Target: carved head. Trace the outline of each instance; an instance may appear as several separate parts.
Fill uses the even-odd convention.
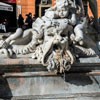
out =
[[[60,18],[64,18],[68,16],[69,12],[69,5],[68,0],[64,0],[62,1],[57,1],[56,3],[58,14],[58,15]]]

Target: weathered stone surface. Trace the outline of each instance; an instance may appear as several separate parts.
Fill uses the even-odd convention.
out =
[[[47,64],[47,67],[48,71],[53,71],[57,72],[62,73],[65,71],[68,71],[73,63],[77,62],[77,60],[75,59],[79,58],[84,62],[84,59],[81,59],[83,56],[88,57],[91,57],[99,55],[99,51],[98,51],[96,43],[94,42],[90,36],[86,34],[86,31],[88,23],[86,16],[84,16],[84,10],[82,0],[81,1],[79,0],[78,3],[73,0],[65,0],[61,1],[56,1],[56,4],[52,7],[46,10],[44,16],[40,17],[42,18],[37,18],[35,22],[33,22],[32,27],[33,28],[24,31],[20,28],[18,28],[14,34],[12,34],[7,38],[3,40],[0,40],[0,51],[1,57],[8,57],[13,59],[15,58],[19,58],[20,55],[25,55],[22,57],[26,57],[29,58],[30,57],[37,60],[39,62],[43,64]],[[88,62],[91,59],[91,58],[89,60],[87,59]],[[95,60],[96,61],[97,61],[96,57]],[[100,61],[98,58],[98,62]]]
[[[100,76],[95,76],[97,77],[91,76],[89,77],[87,76],[75,74],[68,74],[64,77],[66,78],[59,77],[61,76],[41,77],[10,77],[6,78],[0,77],[0,99],[7,98],[9,97],[7,96],[11,96],[8,98],[14,100],[14,98],[25,99],[40,99],[38,100],[45,99],[49,100],[54,99],[58,99],[58,100],[62,98],[70,100],[70,98],[78,100],[78,99],[81,100],[81,99],[84,100],[85,97],[88,100],[94,100],[95,97],[95,100],[99,100],[100,98]]]

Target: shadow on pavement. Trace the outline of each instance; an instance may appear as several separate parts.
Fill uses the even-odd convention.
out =
[[[12,94],[10,88],[6,79],[7,78],[5,78],[1,76],[0,77],[0,99],[9,100],[12,98]]]
[[[89,76],[82,75],[74,74],[67,74],[66,73],[65,78],[63,77],[65,80],[65,81],[71,83],[69,84],[73,84],[79,86],[84,86],[93,84],[93,82]]]

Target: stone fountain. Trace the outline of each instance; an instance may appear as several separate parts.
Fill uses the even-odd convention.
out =
[[[31,29],[28,29],[24,31],[20,28],[17,29],[15,33],[10,35],[8,38],[0,40],[0,54],[2,58],[3,59],[8,58],[15,59],[19,57],[24,57],[31,58],[36,60],[40,63],[47,66],[48,71],[53,71],[57,73],[62,73],[71,69],[71,65],[80,60],[80,62],[85,62],[84,59],[80,59],[83,57],[88,58],[95,57],[96,60],[97,58],[99,63],[100,62],[99,55],[100,53],[97,47],[96,43],[87,32],[88,24],[88,20],[86,16],[84,16],[84,10],[82,2],[81,2],[79,6],[75,1],[76,0],[66,0],[60,1],[60,0],[55,2],[57,3],[52,7],[46,10],[44,16],[40,17],[42,18],[37,18],[35,22],[33,22],[32,27]]]

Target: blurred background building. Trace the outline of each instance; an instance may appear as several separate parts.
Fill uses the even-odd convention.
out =
[[[32,14],[32,15],[36,14],[34,15],[39,16],[43,15],[44,11],[44,10],[53,5],[54,5],[56,0],[16,0],[17,4],[17,12],[18,10],[17,14],[21,13],[25,19],[25,14],[29,13],[30,11]],[[97,0],[98,4],[98,11],[100,17],[100,0]],[[90,9],[89,11],[90,17],[92,15]]]
[[[46,9],[52,6],[54,0],[17,0],[17,15],[19,15],[21,13],[25,19],[26,16],[24,15],[27,14],[30,12],[33,14],[31,15],[36,15],[37,17],[40,16],[40,18],[43,14],[45,9]]]
[[[8,8],[9,10],[8,10],[7,11],[7,7],[5,11],[5,9],[1,8],[0,11],[0,23],[5,19],[7,19],[11,27],[16,27],[17,21],[17,17],[18,19],[19,14],[23,14],[22,15],[24,19],[26,18],[26,14],[31,13],[32,13],[32,16],[41,17],[44,13],[45,9],[46,9],[54,5],[56,0],[0,0],[0,2],[8,4],[10,8]],[[98,4],[98,13],[100,17],[100,0],[97,0]],[[92,14],[90,10],[88,10],[90,16],[92,16]],[[13,10],[11,11],[9,11],[10,9],[12,9],[13,7]]]

